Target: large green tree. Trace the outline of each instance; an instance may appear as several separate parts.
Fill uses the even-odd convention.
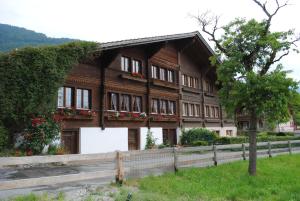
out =
[[[288,5],[287,2],[279,2],[279,0],[273,0],[272,6],[266,1],[263,3],[258,0],[251,0],[260,7],[266,16],[266,18],[260,21],[253,19],[248,20],[244,19],[236,19],[224,26],[219,27],[219,16],[210,16],[206,13],[196,17],[203,32],[208,34],[210,40],[214,42],[216,47],[216,55],[211,58],[212,64],[217,66],[218,81],[221,87],[219,94],[223,105],[229,113],[234,114],[239,110],[245,110],[250,116],[249,141],[249,164],[248,171],[250,175],[256,175],[256,164],[257,154],[256,145],[257,127],[258,119],[263,118],[271,122],[277,121],[278,122],[286,121],[289,116],[289,102],[297,87],[297,83],[292,79],[287,77],[288,72],[284,71],[282,65],[277,63],[283,58],[288,55],[291,50],[298,51],[292,47],[298,39],[292,30],[277,32],[272,32],[270,29],[273,17],[277,14],[280,9]],[[220,37],[216,36],[218,31],[222,31]],[[276,7],[273,11],[268,7]]]

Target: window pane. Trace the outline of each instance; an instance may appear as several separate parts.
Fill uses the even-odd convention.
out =
[[[157,67],[156,66],[152,66],[152,78],[157,79],[158,78],[157,75]]]
[[[133,98],[133,111],[136,112],[141,112],[141,97],[135,96]]]
[[[87,90],[83,90],[83,108],[85,109],[89,109],[90,108],[89,103],[89,91]]]
[[[174,78],[172,77],[174,77],[173,72],[174,71],[168,70],[168,81],[170,82],[174,82]]]
[[[63,107],[64,105],[64,87],[60,87],[58,91],[58,97],[57,101],[59,101],[57,103],[58,107]]]
[[[77,89],[76,92],[76,108],[80,108],[78,109],[82,108],[82,90],[81,89]]]
[[[210,110],[209,106],[205,106],[205,116],[208,117],[210,116]]]
[[[66,90],[66,94],[65,99],[66,97],[65,105],[66,103],[65,107],[71,107],[72,97],[72,89],[67,87]]]
[[[165,69],[161,68],[160,69],[160,80],[165,80]]]
[[[117,111],[117,94],[113,93],[111,93],[110,96],[110,101],[109,99],[110,103],[109,101],[110,106],[109,104],[109,110]]]
[[[125,57],[121,57],[121,70],[127,72],[129,72],[129,58]]]
[[[152,99],[151,108],[151,112],[154,113],[158,113],[158,100],[156,99]]]
[[[186,85],[185,82],[185,75],[182,75],[182,85],[185,86]]]
[[[175,114],[175,102],[173,101],[169,101],[168,110],[168,114]]]

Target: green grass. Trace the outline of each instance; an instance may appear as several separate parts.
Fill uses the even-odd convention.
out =
[[[31,193],[27,195],[18,196],[10,199],[8,200],[13,201],[64,201],[64,194],[61,192],[60,191],[56,197],[50,196],[46,193],[38,195],[36,194]]]
[[[234,200],[277,201],[300,201],[300,155],[286,155],[272,158],[263,159],[259,159],[257,165],[258,169],[255,177],[248,176],[247,171],[248,161],[243,161],[207,168],[197,168],[182,170],[175,174],[171,173],[156,177],[151,176],[138,180],[133,180],[126,182],[126,185],[122,187],[120,192],[116,199],[120,201],[126,200],[127,194],[132,191],[132,201],[170,201],[183,201],[187,200],[196,201],[227,200],[225,201]],[[136,186],[140,190],[133,190],[132,186]]]

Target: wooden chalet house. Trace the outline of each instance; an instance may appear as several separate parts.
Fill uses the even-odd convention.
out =
[[[94,153],[118,150],[133,150],[144,149],[148,130],[152,132],[157,144],[168,143],[172,145],[177,144],[182,129],[188,129],[198,127],[206,127],[217,132],[221,136],[236,136],[236,128],[232,119],[227,119],[221,108],[217,95],[217,87],[215,86],[216,76],[215,68],[210,65],[208,58],[214,53],[202,37],[199,32],[188,33],[102,43],[101,47],[101,54],[93,64],[80,64],[74,67],[68,76],[64,85],[58,92],[58,111],[63,117],[62,141],[71,153]]]

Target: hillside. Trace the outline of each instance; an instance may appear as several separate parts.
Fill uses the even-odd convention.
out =
[[[4,52],[7,51],[17,48],[28,46],[50,45],[60,44],[72,41],[75,39],[63,38],[51,38],[46,36],[45,34],[39,33],[23,28],[0,23],[0,51]]]

